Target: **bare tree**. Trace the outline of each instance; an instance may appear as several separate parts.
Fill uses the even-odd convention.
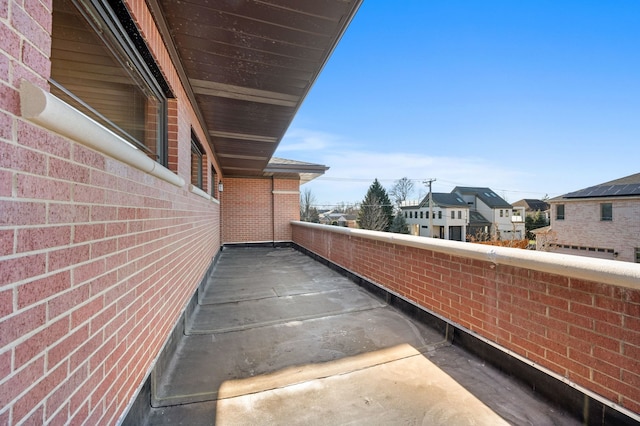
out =
[[[414,187],[414,182],[407,178],[408,177],[403,177],[395,182],[391,189],[389,190],[389,194],[395,205],[399,208],[402,202],[406,201],[409,196],[413,193]]]
[[[316,202],[315,198],[310,189],[306,188],[302,192],[300,202],[300,220],[308,222],[319,222],[319,217],[317,209],[313,206]]]

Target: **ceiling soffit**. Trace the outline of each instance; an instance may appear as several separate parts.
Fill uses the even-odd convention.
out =
[[[192,103],[196,106],[199,120],[208,133],[209,141],[224,175],[266,176],[265,169],[298,109],[360,5],[361,0],[271,0],[263,1],[241,0],[212,1],[190,0],[177,2],[173,0],[147,0],[165,40],[170,42],[168,47]]]

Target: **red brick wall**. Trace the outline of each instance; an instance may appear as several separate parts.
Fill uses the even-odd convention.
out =
[[[345,268],[393,291],[423,307],[444,317],[634,412],[640,413],[640,290],[545,273],[530,269],[502,265],[453,255],[337,233],[322,229],[293,225],[293,241]]]
[[[299,218],[299,180],[271,178],[227,178],[223,179],[224,191],[220,196],[223,212],[222,224],[223,228],[223,243],[229,243],[291,241],[290,221]]]
[[[21,119],[18,90],[22,77],[46,89],[49,70],[51,2],[0,2],[0,424],[61,424],[65,423],[114,424],[124,412],[220,245],[220,205],[189,192],[187,184],[180,189]],[[158,35],[144,2],[133,2],[143,33],[151,39],[150,46],[178,100],[170,102],[170,168],[188,181],[190,174],[190,137],[192,125],[200,140],[206,140]],[[207,158],[214,161],[208,145]]]
[[[300,220],[300,205],[299,180],[285,179],[276,179],[274,182],[274,193],[275,241],[292,241],[290,220]]]

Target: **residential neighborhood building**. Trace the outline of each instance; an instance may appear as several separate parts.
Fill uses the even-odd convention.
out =
[[[326,166],[273,158],[280,141],[363,1],[357,0],[246,2],[231,1],[111,0],[49,0],[0,2],[0,425],[146,425],[151,411],[170,424],[196,424],[180,410],[202,409],[209,423],[232,424],[233,420],[221,417],[219,406],[244,395],[256,402],[263,386],[285,392],[261,405],[277,407],[286,399],[301,408],[300,392],[310,392],[321,423],[323,411],[334,411],[331,384],[325,392],[304,384],[347,366],[355,372],[390,361],[426,360],[423,332],[415,328],[415,345],[390,339],[347,358],[342,345],[329,345],[334,337],[359,349],[371,342],[369,316],[404,309],[439,333],[436,346],[465,344],[503,371],[534,381],[529,386],[562,405],[583,424],[630,424],[640,422],[640,393],[637,386],[640,327],[636,317],[640,275],[637,265],[580,259],[568,269],[563,256],[498,247],[488,247],[300,221],[300,185],[324,173]],[[281,266],[282,252],[296,250],[323,265],[321,273],[300,272],[311,290],[339,274],[360,287],[347,290],[359,304],[361,293],[376,293],[375,305],[361,316],[364,326],[335,329],[327,326],[328,339],[312,329],[307,340],[289,332],[306,318],[318,323],[312,300],[293,306],[288,298],[302,287],[283,288],[275,272],[259,291],[237,271],[250,268],[262,280],[261,268]],[[488,188],[460,189],[433,206],[439,237],[463,239],[474,223],[501,237],[516,234],[522,215]],[[626,247],[637,247],[638,196],[615,193],[594,201],[610,235],[626,241],[624,246],[601,245],[626,256]],[[202,343],[196,350],[213,351],[230,364],[186,364],[206,392],[174,393],[175,403],[161,397],[163,372],[176,371],[172,356],[183,351],[185,339]],[[258,247],[272,249],[265,264],[249,256],[223,272],[234,294],[246,296],[251,313],[235,324],[236,304],[206,292],[221,286],[212,278],[221,258]],[[263,327],[277,326],[279,338],[257,346],[267,362],[255,365],[240,338],[234,348],[226,339],[236,331],[254,343],[261,343]],[[224,312],[228,327],[189,335],[194,311]],[[326,354],[324,362],[281,366],[288,351]],[[261,301],[287,307],[287,323],[265,321]],[[439,380],[416,383],[434,390],[433,412],[443,402],[455,412],[456,406],[441,396]],[[581,197],[556,202],[556,216],[569,219]],[[214,369],[222,373],[224,387],[204,382],[198,373]],[[352,405],[366,410],[371,396],[366,388]],[[407,395],[414,389],[391,374],[390,389],[400,382]],[[331,290],[331,306],[347,306]],[[394,395],[396,405],[414,404]],[[249,374],[235,377],[235,365]],[[257,321],[258,327],[246,327],[245,320]]]
[[[291,221],[299,220],[300,184],[324,173],[325,166],[273,158],[274,152],[302,102],[358,9],[360,0],[305,2],[290,7],[232,2],[194,2],[113,0],[56,0],[44,2],[0,2],[0,366],[0,424],[118,424],[146,382],[161,353],[225,244],[275,244],[292,241]]]
[[[640,263],[640,173],[632,175],[571,192],[549,200],[551,211],[550,226],[537,232],[537,246],[545,245],[545,251]]]
[[[405,217],[411,235],[423,236],[451,240],[462,241],[466,241],[468,218],[469,220],[469,208],[462,198],[455,194],[447,193],[432,193],[433,205],[430,209],[428,195],[419,203],[415,205],[405,205],[401,206],[401,212]],[[433,227],[433,232],[430,232],[430,223]]]
[[[341,226],[344,227],[357,228],[357,215],[336,211],[330,210],[320,214],[320,223],[324,224]]]
[[[466,187],[458,186],[453,189],[452,193],[459,195],[468,206],[470,212],[468,233],[472,238],[483,239],[518,240],[525,238],[525,208],[513,206],[488,187]]]
[[[539,214],[543,216],[548,224],[549,218],[549,204],[545,201],[537,199],[522,199],[511,204],[515,207],[524,207],[525,217],[533,217]]]
[[[477,187],[457,187],[450,193],[432,193],[433,204],[431,221],[430,222],[429,194],[420,202],[413,205],[405,204],[400,208],[407,222],[411,234],[458,241],[498,239],[507,240],[519,240],[525,237],[525,208],[511,205],[489,188]],[[433,227],[433,233],[429,232],[430,223]]]

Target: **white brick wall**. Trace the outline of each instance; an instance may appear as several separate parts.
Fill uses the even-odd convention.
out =
[[[580,255],[609,258],[631,262],[635,262],[635,248],[640,247],[640,197],[628,197],[615,199],[609,198],[582,200],[568,200],[552,203],[551,229],[555,234],[555,244],[561,246],[575,246],[579,249],[560,247],[556,251]],[[613,221],[600,221],[600,204],[612,202],[613,216]],[[556,220],[556,209],[558,204],[565,204],[565,220]],[[606,252],[607,249],[613,251],[617,256]],[[591,251],[587,248],[596,249],[596,251]],[[604,253],[597,249],[605,249]]]

